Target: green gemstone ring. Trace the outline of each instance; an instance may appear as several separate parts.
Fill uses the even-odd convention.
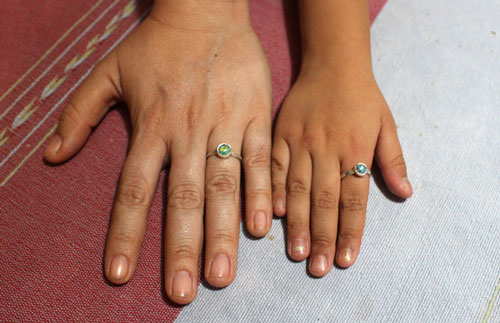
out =
[[[341,180],[342,180],[346,177],[353,174],[359,177],[363,177],[366,175],[367,175],[371,176],[371,172],[366,165],[367,164],[361,163],[357,163],[353,168],[353,169],[346,172],[341,175]]]
[[[229,158],[230,157],[234,157],[241,161],[242,161],[242,156],[236,153],[232,152],[232,149],[230,145],[225,143],[222,143],[217,146],[216,150],[211,152],[207,154],[207,158],[214,155],[220,158],[225,159]]]

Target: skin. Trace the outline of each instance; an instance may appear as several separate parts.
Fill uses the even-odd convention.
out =
[[[341,181],[340,174],[350,170],[359,162],[363,162],[371,169],[375,157],[385,181],[392,193],[405,199],[412,195],[412,189],[407,177],[406,168],[394,121],[389,108],[373,76],[370,53],[368,2],[364,0],[299,0],[300,11],[303,59],[298,79],[287,96],[280,111],[275,129],[272,156],[273,212],[278,216],[287,216],[288,255],[294,260],[299,261],[309,258],[308,270],[313,276],[320,277],[328,273],[335,261],[340,267],[349,267],[355,262],[359,254],[366,214],[369,185],[369,177],[348,176]]]
[[[240,174],[242,165],[245,179],[246,225],[252,235],[262,237],[270,230],[272,215],[271,170],[271,84],[268,64],[257,37],[250,26],[247,1],[181,0],[156,1],[150,15],[122,43],[100,62],[76,92],[61,114],[55,137],[46,149],[45,160],[56,164],[68,160],[82,148],[91,131],[105,115],[110,106],[119,101],[126,102],[130,114],[133,131],[130,148],[120,178],[107,239],[104,261],[105,276],[114,284],[123,284],[130,280],[137,266],[146,227],[147,218],[162,167],[169,166],[165,238],[165,290],[170,299],[179,304],[187,304],[195,298],[198,285],[198,265],[204,238],[206,243],[204,275],[209,285],[223,287],[231,283],[236,276],[239,229]],[[206,157],[207,152],[214,151],[221,142],[229,143],[235,152],[245,156],[242,164],[235,158]]]
[[[279,216],[287,215],[288,235],[288,255],[297,262],[310,257],[309,272],[318,278],[328,273],[335,260],[342,267],[350,267],[358,257],[366,213],[369,179],[350,176],[341,181],[339,176],[361,160],[370,168],[375,157],[390,190],[402,198],[410,197],[412,192],[392,115],[374,79],[371,66],[367,1],[363,0],[300,0],[303,60],[299,77],[285,100],[278,117],[272,153],[272,206],[270,170],[271,86],[268,66],[258,39],[250,26],[247,1],[185,0],[157,0],[150,16],[97,66],[76,92],[61,114],[55,137],[46,149],[45,160],[56,164],[68,160],[82,148],[91,131],[105,115],[109,107],[119,101],[127,102],[133,129],[130,149],[120,178],[106,245],[104,268],[106,276],[112,283],[123,284],[130,280],[137,265],[146,227],[147,218],[161,169],[169,166],[165,253],[165,290],[171,300],[182,305],[193,301],[197,291],[198,263],[204,238],[206,242],[204,275],[208,283],[216,287],[225,287],[233,281],[236,274],[239,225],[240,162],[234,158],[224,160],[213,157],[206,159],[206,152],[213,151],[220,142],[230,143],[234,151],[244,156],[246,226],[252,235],[262,238],[270,229],[272,212]]]

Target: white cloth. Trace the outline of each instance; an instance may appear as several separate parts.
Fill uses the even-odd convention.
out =
[[[306,262],[294,263],[287,259],[282,221],[275,218],[269,237],[254,241],[241,233],[238,273],[235,281],[225,289],[217,290],[201,285],[196,300],[180,312],[177,322],[479,322],[500,322],[500,294],[495,298],[500,286],[500,2],[496,0],[421,0],[417,1],[389,0],[372,27],[373,63],[378,82],[394,114],[414,189],[414,197],[401,204],[387,198],[372,178],[366,225],[360,256],[354,266],[346,270],[334,268],[326,277],[317,280],[307,275]]]

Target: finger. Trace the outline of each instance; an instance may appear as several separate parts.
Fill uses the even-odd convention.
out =
[[[355,175],[350,175],[341,180],[340,205],[340,210],[338,234],[336,249],[336,261],[339,266],[344,267],[348,267],[352,265],[357,257],[360,249],[365,220],[369,186],[369,174],[363,177],[359,177]],[[371,161],[372,156],[358,159],[344,159],[341,164],[341,168],[343,173],[354,168],[352,167],[361,160]],[[367,167],[371,168],[371,163],[366,163]]]
[[[171,300],[179,304],[188,304],[194,299],[197,292],[198,284],[199,259],[203,241],[203,218],[205,167],[206,141],[199,138],[184,138],[178,141],[174,141],[171,146],[170,163],[171,163],[168,181],[167,206],[165,237],[165,287],[167,295]]]
[[[272,205],[271,180],[271,170],[270,166],[271,152],[271,130],[270,121],[255,121],[249,125],[245,133],[243,141],[243,166],[245,178],[245,204],[246,224],[249,231],[252,235],[260,237],[266,235],[271,227],[273,210]]]
[[[290,166],[287,181],[286,203],[287,207],[287,242],[288,253],[291,258],[298,261],[305,259],[309,255],[310,245],[310,228],[309,224],[310,214],[311,167],[311,159],[307,150],[302,146],[297,145],[291,147]]]
[[[96,126],[106,113],[111,105],[115,103],[119,98],[119,94],[116,87],[118,74],[116,70],[116,64],[113,56],[108,56],[96,66],[79,88],[76,91],[60,115],[58,125],[54,136],[45,151],[44,158],[48,161],[54,163],[65,161],[74,155],[81,149],[89,135],[92,128]]]
[[[205,190],[206,194],[205,239],[205,278],[210,285],[217,287],[223,287],[228,285],[233,281],[236,274],[237,262],[240,219],[240,184],[241,162],[233,157],[223,159],[216,156],[209,156],[206,163],[206,175]],[[215,151],[220,143],[226,143],[230,145],[233,152],[240,154],[242,136],[233,135],[238,131],[228,131],[217,129],[210,136],[208,145],[209,151]]]
[[[312,275],[320,277],[326,275],[330,270],[335,258],[335,247],[337,236],[338,214],[338,206],[340,190],[340,165],[336,156],[329,156],[325,155],[313,156],[313,173],[311,199],[312,203],[311,212],[311,247],[309,267],[309,271]]]
[[[285,140],[276,134],[273,144],[272,151],[272,183],[273,205],[274,214],[278,216],[284,216],[286,213],[286,183],[288,174],[289,160],[290,159],[288,146]]]
[[[147,218],[154,195],[166,150],[164,142],[150,134],[140,133],[136,131],[132,139],[131,148],[124,165],[121,175],[112,213],[112,217],[107,239],[104,262],[106,276],[112,283],[122,284],[128,281],[134,273],[139,257],[141,248],[145,233]]]
[[[412,188],[410,183],[407,178],[407,174],[406,165],[404,160],[402,151],[397,134],[397,129],[391,114],[389,114],[383,121],[376,149],[376,156],[377,162],[382,172],[384,179],[392,193],[403,198],[409,198],[412,194]]]

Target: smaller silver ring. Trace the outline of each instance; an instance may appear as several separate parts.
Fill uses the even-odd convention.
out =
[[[210,156],[214,156],[214,155],[222,159],[228,159],[229,157],[233,157],[241,161],[243,160],[241,155],[233,152],[231,146],[226,143],[222,143],[217,146],[216,150],[208,153],[206,157],[209,158]]]
[[[341,180],[350,175],[355,175],[358,177],[362,177],[367,176],[365,175],[371,176],[371,172],[366,165],[366,164],[359,162],[350,170],[341,174]]]

